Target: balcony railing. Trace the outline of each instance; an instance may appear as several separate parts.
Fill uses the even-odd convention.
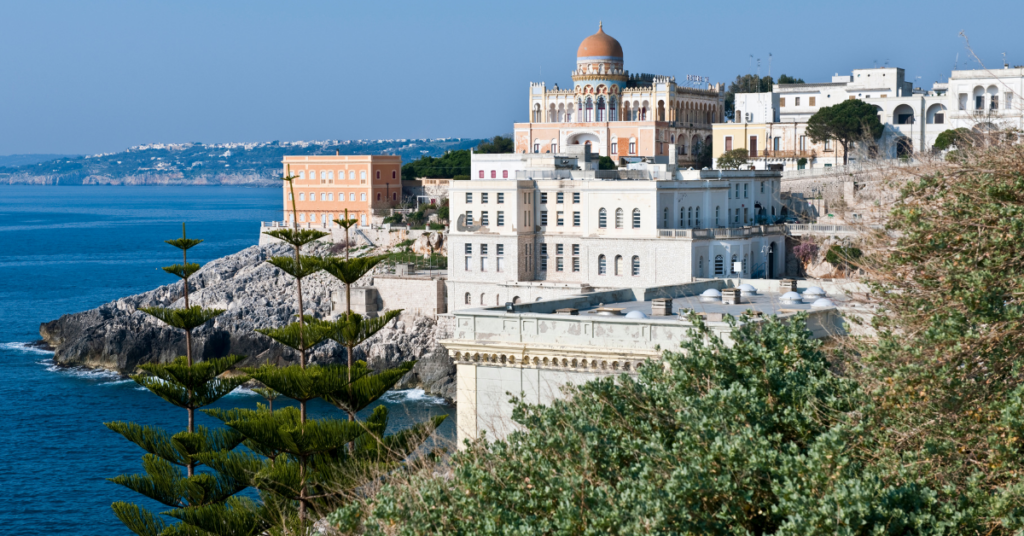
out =
[[[757,158],[799,158],[803,157],[808,158],[815,158],[818,153],[814,150],[770,150],[766,149],[759,152]]]
[[[775,234],[783,234],[785,231],[785,225],[765,225],[729,228],[691,229],[659,229],[659,238],[709,239],[744,238],[754,236],[759,236]]]

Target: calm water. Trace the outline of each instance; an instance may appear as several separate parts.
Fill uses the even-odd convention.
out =
[[[130,534],[112,514],[109,504],[117,500],[133,501],[161,511],[166,509],[104,479],[118,474],[140,472],[142,450],[101,424],[112,420],[129,420],[180,431],[185,425],[185,413],[132,383],[107,372],[55,369],[51,354],[25,348],[24,343],[39,339],[38,325],[64,314],[85,310],[122,296],[143,292],[174,280],[158,268],[179,261],[178,251],[162,241],[180,236],[180,222],[188,222],[189,235],[206,241],[190,251],[190,258],[201,264],[257,243],[258,221],[278,219],[280,194],[277,189],[214,187],[71,187],[0,186],[0,400],[4,401],[0,453],[0,534],[43,534],[112,535]],[[393,391],[380,401],[391,409],[390,432],[437,414],[452,414],[439,431],[442,437],[454,438],[454,411],[419,391]],[[241,389],[223,399],[218,405],[252,407],[261,398]],[[339,415],[329,405],[317,403],[311,411],[312,416]],[[217,425],[216,421],[200,415],[200,424]]]

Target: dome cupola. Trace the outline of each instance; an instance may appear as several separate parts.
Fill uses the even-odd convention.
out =
[[[603,60],[617,62],[623,62],[623,52],[621,44],[615,39],[603,32],[603,23],[600,22],[598,32],[584,39],[579,46],[577,53],[577,57],[578,61],[596,61]]]

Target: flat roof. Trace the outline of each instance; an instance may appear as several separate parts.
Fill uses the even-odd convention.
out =
[[[787,314],[796,311],[810,311],[813,300],[795,304],[784,304],[780,302],[781,294],[774,292],[758,293],[754,295],[742,295],[740,305],[725,305],[719,300],[715,302],[702,302],[699,295],[672,298],[673,316],[652,316],[652,301],[626,301],[601,304],[579,310],[579,316],[599,316],[603,318],[623,318],[626,313],[639,310],[653,320],[662,319],[676,321],[679,310],[688,309],[700,313],[716,313],[729,314],[737,318],[745,312],[751,310],[767,315]],[[829,294],[825,296],[832,300],[837,306],[849,299],[845,296]],[[600,314],[600,307],[608,309],[620,309],[623,316]]]

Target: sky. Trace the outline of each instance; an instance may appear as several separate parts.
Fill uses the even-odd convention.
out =
[[[677,76],[696,75],[727,83],[740,74],[759,71],[776,77],[784,73],[819,83],[858,68],[888,65],[906,68],[907,78],[926,88],[947,79],[959,55],[960,68],[980,68],[959,32],[966,34],[976,55],[989,67],[1000,68],[1004,52],[1010,65],[1024,65],[1024,43],[1018,36],[1024,1],[992,0],[983,6],[961,1],[900,2],[872,0],[852,2],[733,0],[727,2],[687,1],[628,3],[594,0],[582,4],[557,1],[457,2],[190,0],[1,0],[0,5],[0,155],[37,153],[88,154],[120,151],[137,144],[157,143],[448,137],[477,138],[512,132],[512,122],[527,120],[529,81],[570,86],[577,45],[603,21],[605,31],[622,43],[627,71]]]

